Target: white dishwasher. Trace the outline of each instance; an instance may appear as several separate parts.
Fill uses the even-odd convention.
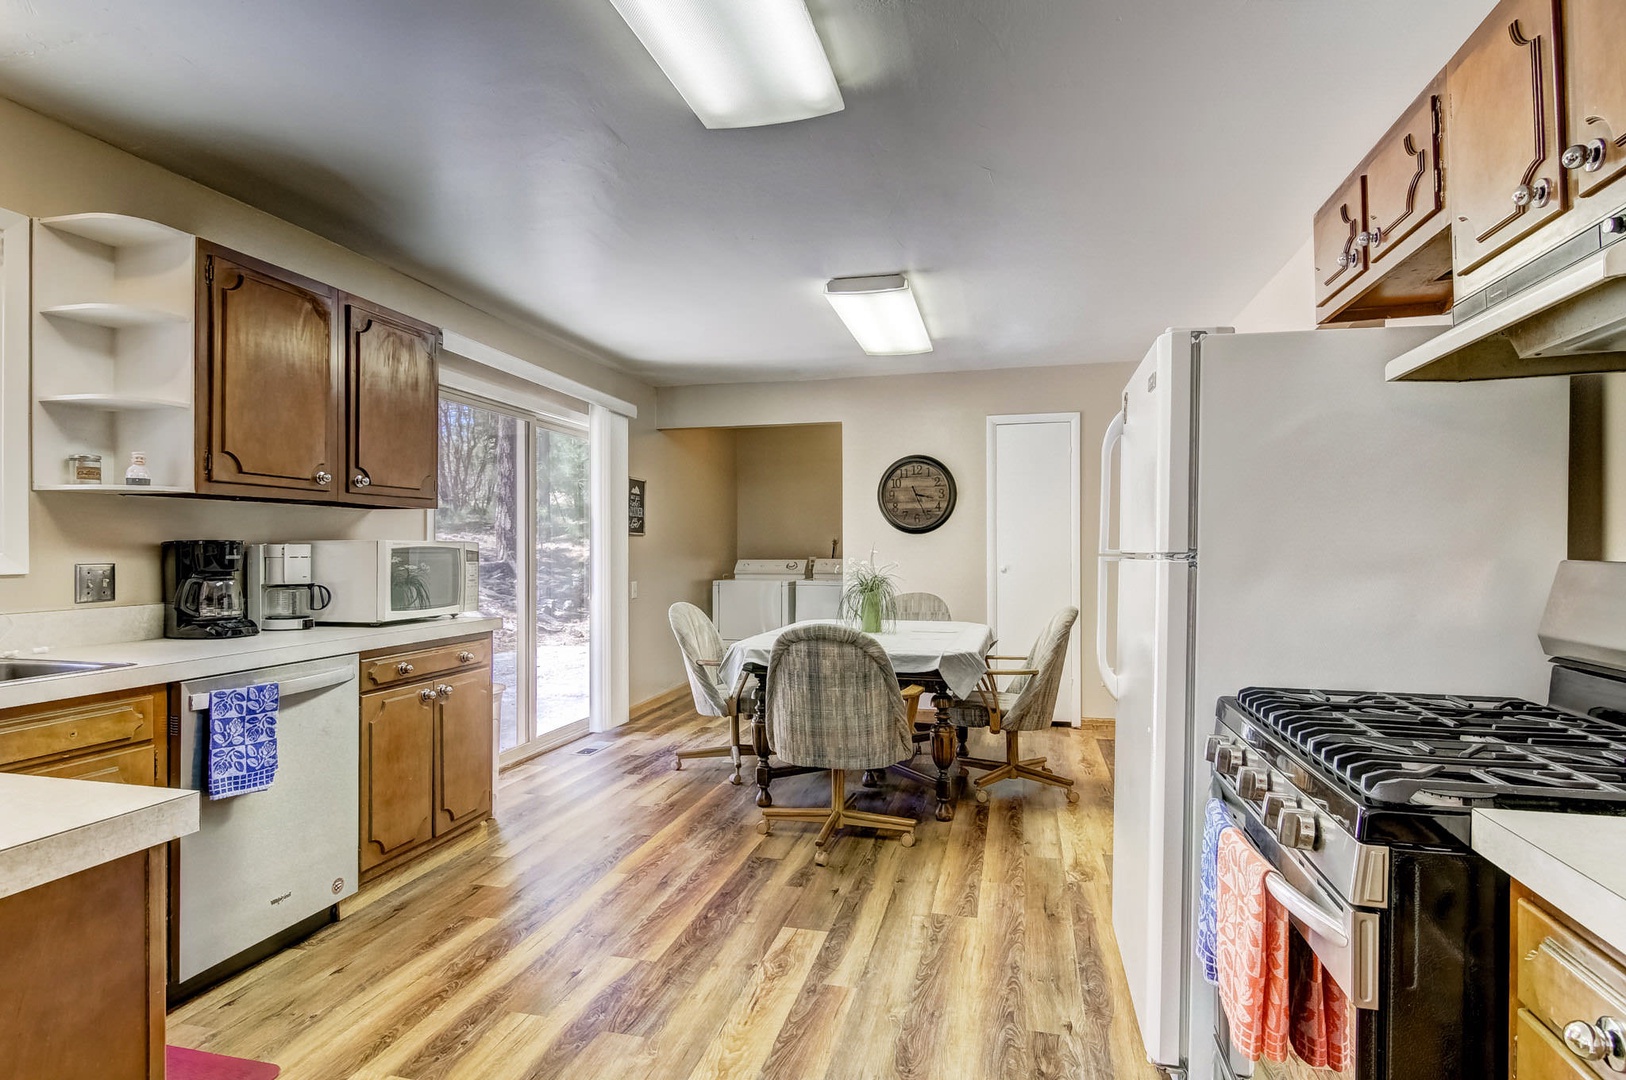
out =
[[[178,885],[171,909],[177,961],[170,970],[170,999],[187,996],[263,958],[329,921],[331,906],[356,892],[359,869],[359,730],[358,657],[353,654],[181,683],[178,732],[172,729],[172,747],[178,767],[178,786],[203,792],[199,831],[179,839]],[[208,704],[210,691],[273,682],[279,684],[276,775],[266,790],[211,801],[207,794]]]

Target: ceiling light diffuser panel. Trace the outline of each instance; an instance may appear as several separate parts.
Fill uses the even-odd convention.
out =
[[[912,291],[903,274],[832,279],[826,284],[825,295],[838,315],[867,355],[905,355],[932,352],[933,345]]]
[[[843,110],[845,103],[804,0],[612,0],[613,4],[705,126],[712,129],[771,125],[810,118]]]

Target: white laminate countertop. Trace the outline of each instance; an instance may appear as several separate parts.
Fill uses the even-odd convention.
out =
[[[35,679],[0,683],[0,709],[181,681],[384,648],[413,645],[493,631],[502,624],[497,618],[461,616],[379,626],[319,626],[310,630],[264,632],[251,637],[220,640],[155,639],[55,650],[23,659],[122,662],[130,666]]]
[[[1570,919],[1616,949],[1626,953],[1626,843],[1626,816],[1617,816],[1501,810],[1474,810],[1472,817],[1472,845],[1474,849]]]
[[[197,831],[199,824],[199,794],[193,791],[17,774],[0,774],[0,899]]]

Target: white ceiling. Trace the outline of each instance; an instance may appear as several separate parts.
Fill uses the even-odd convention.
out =
[[[809,0],[847,99],[845,112],[773,128],[706,131],[605,0],[0,0],[0,93],[515,319],[544,324],[595,347],[656,385],[1137,359],[1163,326],[1227,321],[1303,243],[1315,207],[1493,6],[1484,0]],[[864,358],[819,293],[827,277],[908,271],[938,345],[923,357]]]

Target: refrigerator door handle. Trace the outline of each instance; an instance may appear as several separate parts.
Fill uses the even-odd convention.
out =
[[[1107,602],[1109,565],[1119,557],[1120,553],[1110,545],[1110,537],[1113,495],[1113,453],[1123,436],[1124,414],[1121,410],[1113,418],[1108,427],[1103,443],[1101,461],[1099,549],[1096,607],[1096,648],[1098,669],[1105,687],[1114,698],[1118,698],[1119,674],[1107,659]]]

